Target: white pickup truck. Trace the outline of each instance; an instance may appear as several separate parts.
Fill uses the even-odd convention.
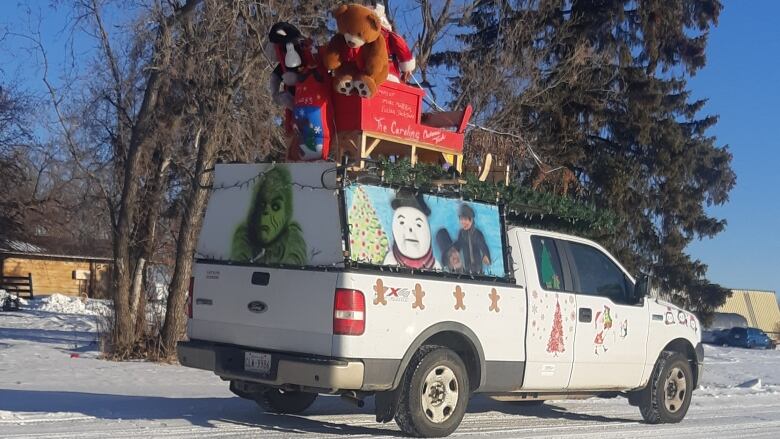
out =
[[[407,197],[391,188],[388,200],[378,199],[379,189],[351,193],[311,169],[281,178],[273,175],[281,166],[245,165],[245,169],[219,167],[194,268],[187,341],[178,346],[180,364],[211,371],[229,382],[232,391],[277,412],[298,413],[308,408],[319,394],[338,394],[357,404],[374,394],[377,421],[396,420],[402,431],[413,436],[434,437],[450,435],[461,422],[471,393],[538,401],[573,396],[626,396],[648,423],[679,422],[685,416],[702,370],[703,356],[698,320],[693,314],[649,296],[647,279],[636,280],[599,244],[574,236],[507,225],[501,221],[498,230],[490,230],[489,208],[459,201],[458,220],[446,223],[440,211],[449,205],[437,203],[434,195]],[[313,199],[288,203],[273,184],[293,185],[295,194],[324,192],[336,208],[312,211]],[[311,236],[289,236],[313,228],[322,239],[336,239],[335,263],[312,263],[326,253],[322,242],[296,250],[288,250]],[[432,232],[437,221],[453,232],[462,229],[455,242]],[[287,221],[279,233],[289,244],[282,253],[273,244],[275,228]],[[483,253],[473,232],[477,225],[481,227]],[[328,232],[331,222],[350,225],[332,233]],[[379,254],[355,256],[368,248],[379,249]],[[226,206],[248,201],[253,206],[230,209]],[[376,235],[374,241],[354,242],[367,234]],[[209,243],[228,240],[230,250]],[[293,260],[296,254],[308,255],[308,261]],[[448,256],[468,263],[451,265]],[[245,235],[254,222],[258,233]]]

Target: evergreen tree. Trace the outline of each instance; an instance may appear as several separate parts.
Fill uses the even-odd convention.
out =
[[[601,208],[613,211],[620,220],[614,236],[600,238],[633,272],[642,269],[656,276],[663,291],[675,291],[675,301],[699,311],[705,319],[727,297],[728,291],[705,280],[706,265],[684,253],[687,245],[696,237],[712,237],[724,229],[727,221],[707,215],[705,206],[725,203],[736,178],[731,166],[731,153],[706,131],[717,122],[717,116],[700,116],[705,101],[692,99],[686,80],[704,66],[707,32],[716,23],[722,6],[718,0],[522,0],[477,2],[464,21],[461,50],[445,51],[432,57],[432,63],[448,66],[457,73],[449,83],[455,102],[474,102],[480,122],[500,130],[520,133],[551,169],[561,167],[575,173],[578,192]],[[529,160],[519,176],[529,182],[540,167]]]

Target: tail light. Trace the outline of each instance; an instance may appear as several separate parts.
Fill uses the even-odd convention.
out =
[[[188,318],[192,319],[193,313],[193,297],[194,281],[194,277],[190,277],[190,279],[188,289],[187,310],[187,314]]]
[[[333,326],[333,331],[334,335],[362,335],[365,330],[365,299],[363,293],[357,290],[345,289],[336,289],[334,303]]]

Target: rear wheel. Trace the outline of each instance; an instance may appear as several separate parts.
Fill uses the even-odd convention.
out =
[[[401,430],[408,435],[419,437],[442,437],[451,434],[460,424],[464,416],[469,397],[469,381],[466,368],[460,357],[452,350],[439,346],[423,346],[412,358],[401,385],[401,395],[395,419]]]
[[[295,391],[286,391],[279,389],[271,389],[261,394],[257,401],[265,410],[277,413],[290,414],[297,414],[303,412],[313,404],[318,395],[314,393]]]
[[[652,424],[663,423],[678,423],[685,417],[690,404],[693,387],[693,376],[688,359],[682,354],[677,352],[663,351],[657,362],[650,380],[646,388],[641,391],[639,405],[641,413],[645,421]]]

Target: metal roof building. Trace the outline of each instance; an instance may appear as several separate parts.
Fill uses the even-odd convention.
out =
[[[749,326],[758,328],[772,335],[776,338],[780,335],[777,331],[780,323],[780,309],[778,305],[777,297],[774,291],[758,290],[747,290],[733,289],[733,294],[724,305],[717,309],[716,312],[723,313],[735,313],[743,316],[747,321]]]

